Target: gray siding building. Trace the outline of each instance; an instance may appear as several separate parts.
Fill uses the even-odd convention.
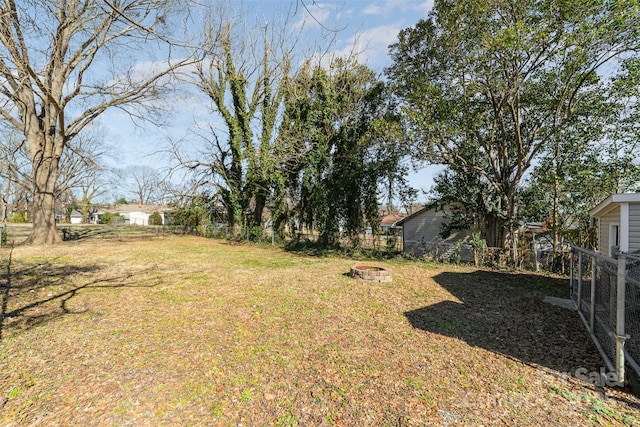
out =
[[[443,225],[446,221],[446,212],[443,210],[438,210],[431,208],[424,208],[398,222],[397,225],[402,226],[403,246],[403,251],[417,256],[429,255],[435,258],[447,258],[458,242],[464,242],[470,239],[471,234],[471,230],[467,230],[455,231],[445,239],[442,238]],[[468,244],[462,245],[460,254],[461,260],[468,261],[473,261],[473,252]]]
[[[622,194],[614,194],[610,196],[590,211],[590,216],[598,221],[598,251],[603,254],[609,256],[613,256],[617,250],[622,252],[631,253],[640,251],[640,193],[626,193]]]

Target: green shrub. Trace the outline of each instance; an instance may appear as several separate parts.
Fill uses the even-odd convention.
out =
[[[2,247],[6,246],[7,242],[7,236],[6,227],[1,227],[0,230],[0,247]]]
[[[111,224],[112,222],[112,214],[107,212],[101,215],[101,224]]]
[[[261,241],[261,240],[263,236],[263,231],[262,227],[258,226],[253,226],[248,230],[249,232],[249,240],[252,241],[257,241],[257,242]]]
[[[149,225],[163,225],[162,216],[158,213],[160,212],[155,211],[154,213],[150,215],[149,220]]]
[[[452,251],[449,259],[450,263],[458,264],[461,260],[461,255],[463,242],[461,240],[456,242],[452,249]]]
[[[114,213],[112,214],[111,215],[111,224],[122,224],[125,222],[125,218],[118,213]]]
[[[389,233],[386,239],[386,251],[389,252],[397,252],[398,250],[398,239],[399,241],[397,234],[393,234]]]
[[[26,223],[26,221],[25,216],[21,213],[17,212],[12,216],[9,219],[8,217],[8,222],[17,223]]]
[[[473,233],[472,237],[471,244],[473,251],[474,261],[474,265],[478,266],[484,263],[484,259],[486,254],[487,248],[486,240],[482,239],[481,235],[478,231],[478,233]]]

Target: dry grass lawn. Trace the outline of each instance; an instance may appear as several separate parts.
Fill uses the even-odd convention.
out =
[[[639,401],[625,391],[606,389],[604,393],[564,373],[583,368],[596,371],[602,363],[576,313],[542,303],[543,295],[567,296],[567,280],[522,273],[480,271],[470,268],[401,261],[377,262],[393,269],[393,283],[372,284],[354,280],[345,275],[356,261],[338,257],[315,257],[262,246],[243,245],[192,237],[85,238],[53,247],[0,248],[2,314],[0,332],[0,426],[107,426],[210,425],[277,426],[570,425],[640,425]]]

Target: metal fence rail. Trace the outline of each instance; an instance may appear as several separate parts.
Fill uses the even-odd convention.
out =
[[[640,375],[640,366],[636,362],[640,355],[640,257],[621,253],[615,259],[580,247],[572,246],[571,269],[571,296],[584,323],[609,369],[615,371],[618,385],[624,385],[626,363]]]
[[[640,256],[636,255],[626,254],[626,281],[625,306],[625,313],[626,317],[625,324],[626,332],[629,337],[625,344],[625,355],[626,361],[640,376],[640,366],[638,363],[640,360]]]

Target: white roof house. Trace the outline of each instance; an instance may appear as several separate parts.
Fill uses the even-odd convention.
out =
[[[165,205],[153,205],[131,204],[123,205],[125,204],[119,204],[113,209],[113,213],[119,215],[124,218],[125,223],[133,225],[141,225],[145,226],[149,225],[149,220],[150,216],[157,212],[162,219],[162,224],[165,225],[168,223],[168,218],[165,217],[165,213],[170,209]]]
[[[598,251],[605,255],[614,256],[617,251],[628,253],[640,251],[640,193],[625,193],[611,195],[590,211],[590,216],[598,221]]]
[[[84,217],[82,212],[78,210],[73,210],[70,215],[70,223],[73,224],[81,224],[83,221]]]

